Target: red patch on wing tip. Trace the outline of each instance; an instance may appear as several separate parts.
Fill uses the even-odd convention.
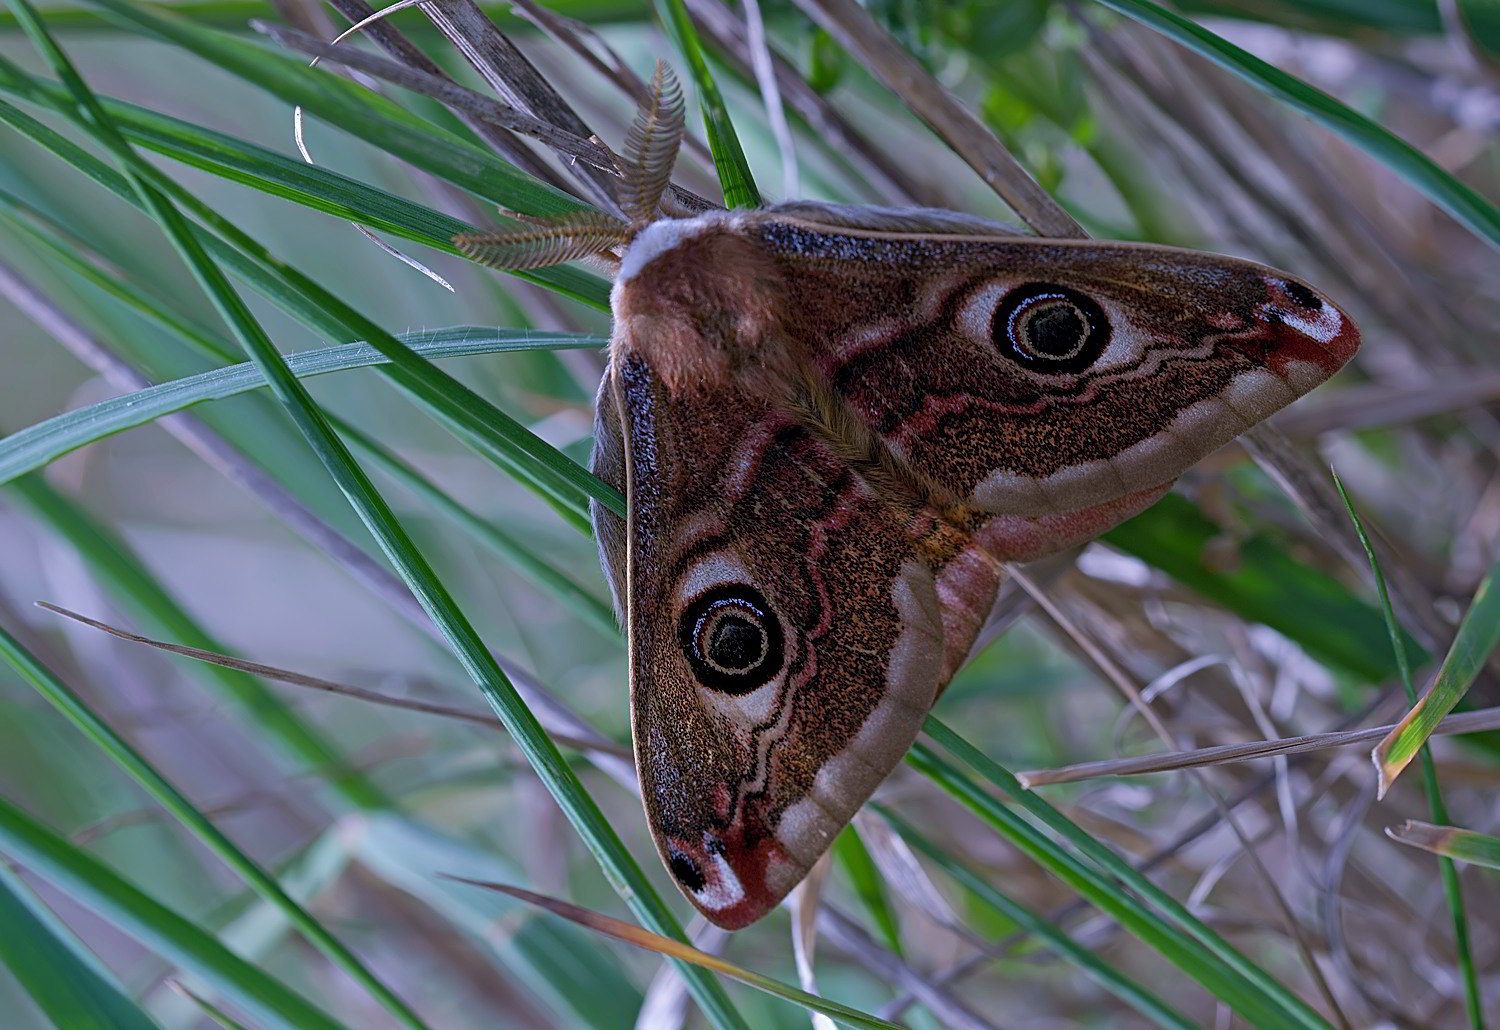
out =
[[[1343,328],[1326,347],[1328,359],[1332,363],[1326,366],[1331,375],[1349,361],[1357,351],[1361,342],[1360,333],[1353,320],[1340,310],[1343,320]]]
[[[706,833],[701,844],[692,844],[679,838],[667,838],[665,856],[669,870],[688,899],[709,921],[724,929],[737,930],[756,922],[775,908],[792,884],[778,891],[771,886],[771,869],[787,860],[784,848],[770,835],[758,837],[753,845],[746,846],[744,826],[733,826],[721,836]]]
[[[743,900],[727,908],[717,910],[706,908],[693,899],[695,907],[711,922],[722,929],[733,931],[742,929],[756,922],[772,911],[781,899],[767,895],[758,897],[748,892]]]
[[[1310,364],[1321,370],[1324,378],[1331,376],[1349,361],[1360,345],[1359,333],[1348,313],[1301,282],[1268,275],[1263,281],[1268,295],[1257,307],[1255,320],[1247,332],[1228,337],[1278,374],[1285,375],[1289,364],[1295,362]]]

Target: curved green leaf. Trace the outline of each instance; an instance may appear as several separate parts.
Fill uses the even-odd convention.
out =
[[[0,439],[0,483],[8,482],[83,446],[202,402],[222,399],[266,386],[265,379],[252,363],[247,362],[164,383],[67,412]],[[431,359],[545,348],[598,348],[606,342],[599,337],[583,334],[553,333],[460,326],[399,335],[415,352]],[[306,377],[387,363],[391,360],[363,341],[287,355],[288,366],[297,377]]]
[[[44,907],[8,865],[0,862],[0,962],[55,1026],[84,1030],[158,1030],[158,1026],[60,920]]]
[[[253,964],[238,957],[208,933],[151,898],[79,848],[38,823],[21,810],[0,797],[0,850],[33,870],[168,961],[193,974],[267,1026],[289,1030],[345,1030],[339,1022]]]
[[[1500,209],[1404,140],[1334,98],[1262,60],[1199,25],[1147,0],[1097,0],[1099,3],[1149,27],[1251,83],[1255,87],[1287,103],[1363,149],[1484,240],[1500,249]]]

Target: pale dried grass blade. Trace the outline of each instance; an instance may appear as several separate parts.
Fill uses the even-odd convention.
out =
[[[596,932],[649,951],[731,977],[741,982],[814,1011],[829,1015],[843,1025],[877,1030],[901,1030],[897,1025],[832,1001],[796,989],[677,940],[661,936],[643,928],[573,904],[510,885],[458,877],[444,877],[454,881],[505,894]]]
[[[685,1030],[692,1025],[691,1020],[695,1009],[685,983],[673,965],[663,963],[652,978],[636,1016],[633,1030]],[[721,954],[733,933],[711,924],[700,915],[695,917],[686,928],[687,935],[693,946],[706,953],[717,955]]]
[[[875,21],[873,15],[854,0],[796,0],[797,5],[816,22],[824,27],[925,122],[1032,228],[1044,236],[1079,238],[1088,237],[1082,226],[1046,193],[978,117],[947,91]]]
[[[413,91],[444,104],[457,114],[530,137],[551,148],[564,158],[596,170],[607,177],[613,174],[612,156],[595,141],[558,127],[515,107],[467,88],[444,77],[409,67],[344,43],[326,42],[274,23],[255,21],[250,26],[287,48],[313,57],[314,61],[337,65]]]
[[[1031,788],[1112,776],[1138,775],[1241,762],[1363,744],[1378,739],[1395,728],[1395,724],[1357,730],[1322,733],[1209,747],[1150,755],[1082,763],[1048,769],[1029,770],[1015,774],[1024,787]],[[1500,729],[1500,707],[1452,715],[1439,724],[1435,734],[1455,735]]]
[[[938,926],[968,939],[962,919],[946,899],[923,867],[907,842],[896,833],[885,819],[871,816],[863,809],[856,817],[856,825],[871,857],[891,893]]]
[[[154,639],[133,633],[48,602],[37,601],[38,607],[129,642],[141,644],[177,655],[261,677],[265,679],[349,697],[375,704],[432,715],[482,726],[489,730],[503,731],[503,727],[492,714],[430,702],[391,696],[366,689],[206,650]],[[603,752],[628,761],[631,757],[628,751],[600,740],[585,740],[554,732],[549,735],[558,743],[587,752]]]
[[[817,937],[817,914],[825,882],[831,865],[830,854],[825,852],[817,861],[805,879],[795,888],[791,898],[793,917],[791,931],[795,963],[800,987],[811,994],[819,994],[815,971],[815,960]],[[814,1030],[834,1030],[834,1024],[829,1017],[820,1013],[811,1013],[811,1020]]]

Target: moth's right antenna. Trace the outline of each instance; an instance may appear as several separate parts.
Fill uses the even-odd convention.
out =
[[[679,81],[665,61],[658,60],[652,79],[650,101],[638,110],[623,146],[621,206],[634,225],[640,226],[655,220],[659,203],[667,188],[684,132],[684,101]]]
[[[657,209],[666,190],[684,130],[684,104],[680,84],[666,63],[658,60],[651,86],[651,100],[639,110],[625,141],[619,162],[622,179],[620,201],[629,223],[599,211],[581,211],[550,218],[525,218],[525,224],[483,233],[460,234],[452,239],[462,254],[483,265],[510,270],[531,269],[596,257],[613,260],[613,249],[629,243],[634,233],[657,218]]]

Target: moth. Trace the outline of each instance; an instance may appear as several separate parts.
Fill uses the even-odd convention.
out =
[[[594,507],[600,556],[628,634],[634,748],[646,813],[662,860],[687,898],[719,927],[741,929],[776,907],[902,757],[991,612],[1007,563],[1030,561],[1084,542],[1152,505],[1189,466],[1330,377],[1355,353],[1359,334],[1346,313],[1302,281],[1248,261],[1153,245],[1035,238],[962,213],[791,202],[760,209],[662,216],[659,210],[683,127],[681,90],[659,64],[651,103],[635,119],[621,161],[625,222],[596,212],[455,239],[462,252],[487,264],[518,269],[601,255],[615,266],[609,363],[598,394],[594,473],[626,494],[628,519]]]

